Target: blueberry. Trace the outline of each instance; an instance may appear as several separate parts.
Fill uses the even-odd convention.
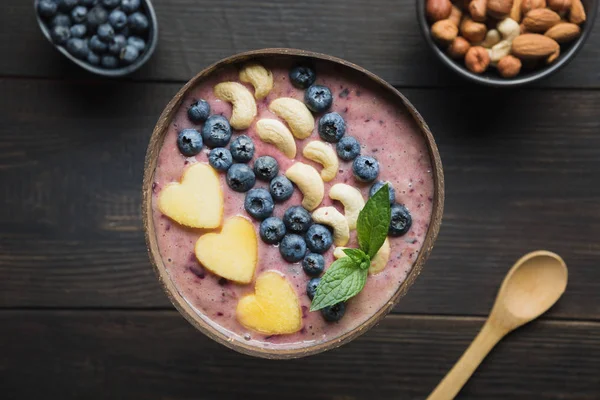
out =
[[[127,24],[128,20],[127,16],[123,11],[116,9],[109,14],[109,15],[108,19],[109,23],[115,30],[119,31],[124,28]]]
[[[114,8],[118,6],[121,0],[101,0],[102,4],[106,7],[110,9],[110,8]]]
[[[197,155],[201,151],[203,144],[202,138],[200,133],[195,129],[185,129],[178,133],[177,141],[178,149],[183,155],[187,157],[191,157]]]
[[[108,43],[111,42],[115,35],[115,33],[113,27],[109,24],[105,23],[97,27],[97,35],[101,41]]]
[[[80,0],[79,3],[84,6],[89,7],[87,8],[95,6],[97,4],[98,0]]]
[[[255,184],[256,180],[254,173],[246,164],[234,164],[227,170],[227,183],[229,187],[233,190],[237,192],[245,192],[252,188]]]
[[[349,161],[354,159],[360,155],[360,145],[358,141],[354,137],[350,136],[343,136],[336,146],[336,150],[339,158],[345,161]]]
[[[210,105],[206,100],[200,99],[195,102],[188,108],[187,113],[188,118],[192,123],[198,124],[206,121],[210,114]],[[145,47],[145,43],[142,39],[134,37],[130,37],[128,40],[129,44],[138,48],[141,52]]]
[[[295,233],[302,233],[307,231],[312,223],[312,219],[311,215],[307,210],[300,206],[293,206],[286,210],[284,214],[283,220],[285,224],[288,231]]]
[[[38,4],[38,12],[41,17],[46,18],[50,18],[56,15],[58,9],[58,5],[55,1],[49,0],[41,0]]]
[[[244,205],[246,212],[256,220],[263,220],[271,215],[274,209],[274,202],[269,192],[263,188],[255,188],[248,191],[245,198]]]
[[[386,183],[388,183],[389,193],[390,204],[393,204],[395,201],[395,191],[393,187],[390,182],[378,181],[372,185],[369,191],[369,197],[371,197]]]
[[[209,164],[215,169],[221,171],[226,171],[232,166],[233,160],[231,154],[229,150],[225,148],[215,148],[210,151],[209,156]]]
[[[145,15],[140,12],[135,12],[128,17],[128,24],[132,31],[139,33],[143,33],[148,29],[149,25],[148,19]]]
[[[77,24],[70,27],[70,31],[71,37],[82,38],[84,37],[87,31],[87,29],[85,25],[81,24]]]
[[[127,41],[124,35],[118,34],[110,41],[108,45],[108,52],[116,56],[119,56],[122,50],[126,45]]]
[[[320,275],[323,272],[325,263],[323,256],[320,254],[312,253],[308,253],[310,254],[306,255],[302,263],[303,271],[309,276],[315,277]]]
[[[238,162],[249,162],[252,158],[254,156],[255,148],[253,141],[249,137],[245,135],[241,135],[232,141],[230,145],[230,149],[233,159]]]
[[[305,89],[312,85],[315,81],[316,77],[315,71],[311,67],[303,65],[298,65],[291,69],[289,74],[290,80],[293,86],[299,89]]]
[[[312,224],[308,229],[305,236],[306,242],[309,249],[313,252],[321,254],[328,250],[331,246],[333,242],[333,238],[331,233],[328,228],[323,225],[317,224]]]
[[[126,45],[121,51],[120,54],[120,60],[121,60],[126,64],[132,64],[138,59],[139,55],[139,50],[135,47],[130,45]]]
[[[282,220],[276,217],[269,217],[262,221],[260,225],[259,233],[261,238],[265,243],[270,244],[277,244],[282,240],[286,233],[286,229],[284,224]]]
[[[70,38],[67,42],[66,47],[69,53],[70,53],[75,57],[79,59],[86,59],[89,53],[89,49],[86,40],[78,38]]]
[[[140,0],[122,0],[121,3],[121,9],[125,12],[129,14],[134,12],[138,10],[140,6]]]
[[[53,27],[60,26],[70,27],[72,24],[69,16],[61,13],[55,15],[51,22],[51,26]]]
[[[100,56],[95,53],[91,51],[88,54],[87,58],[87,62],[91,64],[96,66],[100,64]]]
[[[261,156],[255,160],[253,169],[257,178],[266,181],[270,181],[277,176],[279,170],[279,166],[277,161],[273,157],[269,156]]]
[[[231,128],[227,119],[220,115],[213,115],[207,119],[202,129],[202,134],[204,141],[208,147],[214,148],[215,147],[223,147],[227,145],[231,138]]]
[[[58,0],[58,7],[61,11],[66,12],[67,12],[73,9],[78,4],[78,0]]]
[[[282,202],[288,200],[292,195],[294,190],[292,182],[288,178],[284,176],[277,176],[270,182],[269,189],[272,196],[276,202]]]
[[[318,113],[323,112],[330,108],[333,102],[333,98],[330,89],[324,86],[320,85],[312,85],[305,91],[304,101],[307,107],[314,112]]]
[[[400,204],[393,204],[391,207],[391,220],[389,228],[389,234],[396,237],[401,236],[408,232],[412,224],[412,218],[409,212],[405,206]]]
[[[89,48],[93,51],[97,53],[103,53],[107,51],[108,47],[108,45],[99,39],[97,35],[93,35],[95,36],[92,36],[89,42]]]
[[[53,27],[51,31],[51,37],[53,42],[58,45],[64,45],[69,39],[71,35],[70,33],[70,29],[65,26],[60,25]]]
[[[339,142],[344,135],[346,131],[346,125],[344,119],[336,112],[326,113],[319,121],[318,126],[318,131],[321,138],[323,140],[330,143],[335,143]]]
[[[103,55],[101,59],[101,63],[102,67],[109,69],[113,69],[118,67],[118,59],[115,57],[111,55]]]
[[[135,47],[141,52],[145,49],[146,45],[145,41],[141,38],[136,36],[129,36],[127,39],[128,44],[133,46]]]
[[[373,157],[369,156],[358,156],[353,162],[353,173],[356,179],[363,182],[370,182],[374,181],[377,177],[379,173],[379,164],[377,160]]]
[[[76,6],[71,12],[71,20],[76,24],[80,24],[86,21],[87,13],[88,11],[86,7],[82,6]]]
[[[96,6],[89,11],[87,15],[87,24],[90,31],[94,31],[101,25],[107,22],[108,18],[108,12],[104,8],[100,6]]]
[[[307,295],[311,300],[313,299],[316,292],[318,286],[321,280],[321,278],[313,278],[308,282],[306,290]]]
[[[344,316],[346,308],[346,303],[342,302],[321,309],[321,313],[324,319],[329,322],[336,322],[340,320]]]
[[[301,236],[294,234],[286,234],[281,241],[279,246],[279,250],[281,255],[286,261],[294,263],[302,260],[306,252],[306,244],[304,240]]]

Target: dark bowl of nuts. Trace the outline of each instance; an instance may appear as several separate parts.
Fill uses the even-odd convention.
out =
[[[45,37],[66,57],[81,67],[92,73],[109,77],[120,77],[131,73],[141,67],[152,55],[156,47],[158,35],[158,26],[153,6],[149,0],[35,0],[34,4],[38,23]]]
[[[436,55],[451,69],[463,77],[475,82],[490,86],[515,86],[529,83],[547,77],[567,64],[581,48],[591,31],[597,11],[597,1],[592,0],[417,0],[417,14],[423,35]]]

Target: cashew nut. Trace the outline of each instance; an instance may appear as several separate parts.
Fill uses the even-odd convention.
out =
[[[324,184],[322,178],[314,167],[300,162],[295,162],[285,173],[286,177],[295,183],[303,194],[302,206],[307,210],[311,211],[317,208],[322,201],[324,196]]]
[[[382,271],[386,266],[389,259],[391,253],[391,249],[390,244],[388,238],[386,238],[382,246],[379,250],[375,256],[371,261],[371,265],[369,269],[369,274],[376,274]],[[343,251],[344,247],[336,247],[333,254],[336,259],[347,256]]]
[[[503,39],[512,42],[515,38],[521,34],[521,29],[519,23],[514,20],[510,18],[506,18],[497,24],[497,29],[501,34]]]
[[[257,107],[254,98],[248,89],[238,82],[224,82],[217,84],[214,88],[214,93],[217,98],[232,103],[232,114],[230,120],[230,125],[237,130],[243,130],[249,128],[257,113]]]
[[[349,229],[354,230],[356,227],[358,216],[365,204],[365,202],[359,190],[352,186],[342,183],[337,183],[330,188],[329,195],[330,198],[339,201],[343,204],[345,216],[348,223]]]
[[[272,89],[273,87],[273,78],[272,73],[260,64],[253,62],[244,65],[239,74],[239,78],[241,82],[252,84],[255,90],[255,98],[259,100],[265,98]]]
[[[330,144],[317,140],[309,142],[304,148],[302,153],[306,158],[319,163],[324,166],[321,172],[322,181],[328,182],[334,179],[337,174],[339,166],[338,158],[336,153],[333,149]]]
[[[497,44],[492,47],[489,51],[491,63],[494,65],[498,63],[504,56],[509,55],[512,47],[512,42],[508,40],[503,40]]]
[[[273,100],[269,106],[269,109],[278,116],[286,121],[291,131],[296,138],[301,139],[306,138],[312,134],[315,125],[314,118],[309,110],[302,101],[291,98],[280,98]]]
[[[321,207],[317,209],[312,213],[312,217],[315,222],[327,225],[333,228],[333,243],[337,246],[345,246],[349,240],[349,227],[346,218],[335,207],[329,206],[327,207]]]
[[[275,119],[259,119],[255,125],[257,133],[261,140],[267,143],[273,144],[289,158],[292,159],[296,156],[296,145],[294,137],[287,127],[281,122]]]
[[[490,48],[496,44],[501,41],[501,37],[499,31],[494,29],[490,29],[486,34],[485,38],[479,45],[485,48]]]

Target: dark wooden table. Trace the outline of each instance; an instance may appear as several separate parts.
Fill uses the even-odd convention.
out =
[[[564,298],[546,316],[510,335],[492,352],[459,396],[466,399],[600,399],[600,23],[577,59],[555,76],[532,87],[512,90],[494,90],[469,85],[451,75],[432,55],[418,32],[413,0],[262,1],[258,0],[155,0],[161,39],[152,61],[128,80],[99,79],[72,66],[44,40],[35,22],[31,0],[3,0],[0,13],[0,184],[0,399],[72,398],[77,399],[424,399],[479,331],[506,270],[524,253],[541,247],[561,254],[569,265],[570,281]],[[267,361],[243,356],[221,347],[194,330],[173,308],[159,287],[146,255],[140,209],[143,161],[149,136],[162,108],[186,80],[212,62],[237,52],[264,47],[295,47],[332,54],[364,66],[400,88],[423,114],[438,141],[446,173],[446,211],[439,240],[420,278],[392,314],[368,334],[340,349],[300,361]]]

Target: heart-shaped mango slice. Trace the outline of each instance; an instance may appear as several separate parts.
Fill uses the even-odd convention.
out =
[[[215,274],[232,281],[245,284],[250,283],[253,279],[258,257],[258,243],[253,223],[240,216],[235,216],[225,222],[220,233],[208,233],[201,236],[195,244],[195,254],[199,262],[206,268]]]
[[[239,322],[246,327],[255,331],[265,334],[289,334],[299,331],[302,326],[302,315],[296,292],[292,286],[282,274],[276,271],[266,271],[259,276],[256,281],[254,294],[247,295],[240,299],[237,306],[236,315]]]
[[[170,183],[163,188],[158,197],[158,208],[166,216],[183,225],[194,228],[215,228],[221,225],[223,210],[223,195],[218,176],[214,169],[207,164],[197,163],[187,168],[184,172],[180,182]]]

